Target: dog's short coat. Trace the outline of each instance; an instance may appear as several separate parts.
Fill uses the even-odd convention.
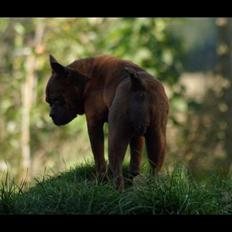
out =
[[[148,158],[153,171],[159,171],[162,165],[164,159],[166,140],[166,127],[169,107],[168,100],[163,87],[161,83],[141,68],[132,62],[115,58],[111,56],[102,56],[76,60],[68,66],[64,66],[58,63],[56,59],[50,55],[50,62],[52,73],[46,88],[46,101],[50,104],[51,108],[50,115],[56,125],[63,125],[68,123],[78,115],[86,114],[88,130],[91,146],[95,161],[97,173],[101,176],[104,176],[106,172],[106,164],[104,156],[104,144],[103,124],[108,121],[109,127],[109,166],[114,176],[117,189],[123,190],[124,184],[122,169],[122,164],[128,143],[130,146],[130,151],[131,157],[129,169],[130,176],[135,176],[139,174],[139,168],[141,157],[141,153],[145,139]]]

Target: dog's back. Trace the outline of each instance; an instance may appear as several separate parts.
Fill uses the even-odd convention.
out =
[[[121,82],[126,79],[130,79],[128,73],[125,72],[125,68],[129,68],[138,74],[138,78],[142,80],[146,83],[147,87],[146,91],[151,93],[152,97],[157,99],[157,95],[162,97],[164,101],[167,100],[162,84],[152,76],[140,67],[132,62],[127,60],[122,60],[108,55],[99,56],[83,59],[77,60],[70,64],[69,67],[76,69],[90,77],[91,81],[90,81],[86,91],[93,91],[95,92],[99,90],[103,95],[104,102],[109,108],[114,98],[116,89]],[[134,96],[136,99],[138,98]]]
[[[140,67],[130,61],[122,60],[109,56],[100,56],[75,61],[66,67],[63,66],[54,59],[50,59],[52,70],[58,73],[53,73],[49,86],[53,88],[47,88],[47,98],[50,104],[58,109],[55,118],[59,118],[59,123],[56,125],[63,125],[68,123],[78,114],[85,114],[87,122],[89,136],[98,174],[103,177],[106,170],[106,163],[104,157],[104,135],[103,126],[106,121],[109,125],[109,165],[115,179],[117,188],[122,191],[124,185],[122,167],[122,163],[128,144],[130,144],[131,152],[130,171],[131,175],[138,174],[143,143],[141,138],[145,137],[148,159],[151,165],[153,171],[157,171],[161,168],[164,158],[166,142],[166,127],[168,112],[168,100],[163,87],[161,83]],[[54,100],[54,95],[59,96],[60,102],[57,103],[57,96]]]

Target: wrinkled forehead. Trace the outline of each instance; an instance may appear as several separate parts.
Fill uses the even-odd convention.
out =
[[[46,98],[50,97],[52,95],[58,95],[62,92],[63,86],[63,85],[62,81],[55,77],[55,75],[52,75],[49,80],[46,87]]]

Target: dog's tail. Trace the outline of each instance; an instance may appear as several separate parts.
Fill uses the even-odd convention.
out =
[[[131,80],[131,89],[134,91],[145,91],[146,89],[144,81],[140,78],[138,73],[133,68],[125,67],[125,70],[128,74]]]
[[[148,125],[149,125],[150,118],[149,107],[149,98],[147,90],[145,81],[142,79],[137,71],[131,68],[126,67],[125,70],[128,74],[130,78],[131,82],[131,93],[129,103],[129,120],[134,131],[136,135],[143,135],[146,133]]]

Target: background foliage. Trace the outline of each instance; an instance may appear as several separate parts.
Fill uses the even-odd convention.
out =
[[[86,159],[92,159],[90,147],[86,129],[85,117],[79,117],[66,126],[58,128],[53,125],[48,115],[49,107],[45,102],[44,90],[50,74],[48,55],[53,54],[62,64],[68,64],[79,58],[104,54],[109,54],[122,58],[131,60],[144,68],[163,82],[170,100],[170,119],[168,125],[168,144],[166,166],[171,168],[173,162],[185,162],[188,168],[195,173],[216,169],[230,171],[231,150],[229,145],[231,127],[230,122],[230,92],[231,70],[225,65],[230,59],[231,50],[230,37],[231,19],[212,18],[198,19],[185,18],[181,19],[161,18],[1,18],[0,23],[0,100],[0,144],[1,148],[0,163],[1,172],[8,170],[11,175],[18,178],[25,176],[25,169],[29,169],[27,175],[32,176],[42,175],[46,168],[57,172]]]

